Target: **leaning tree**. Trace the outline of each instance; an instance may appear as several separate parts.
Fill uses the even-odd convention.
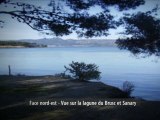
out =
[[[26,24],[35,30],[45,32],[46,34],[50,31],[56,36],[68,35],[72,33],[76,33],[80,37],[90,37],[109,36],[109,29],[115,29],[122,24],[125,28],[124,34],[132,36],[117,40],[118,47],[122,49],[126,49],[130,50],[134,54],[144,53],[149,55],[153,55],[160,56],[160,20],[155,17],[152,13],[158,11],[158,7],[152,10],[145,13],[138,13],[129,15],[125,15],[121,17],[121,19],[116,20],[112,14],[109,8],[114,6],[116,10],[122,11],[131,9],[135,9],[139,6],[144,4],[146,2],[143,0],[48,0],[48,4],[47,8],[43,8],[43,6],[37,6],[30,1],[14,0],[0,0],[0,16],[5,14],[10,16],[14,19],[18,20],[18,21]],[[101,9],[101,11],[90,15],[91,9],[96,6],[99,6]],[[0,25],[3,26],[4,21],[0,19]]]

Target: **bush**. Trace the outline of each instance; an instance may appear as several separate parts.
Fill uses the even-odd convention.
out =
[[[58,73],[53,76],[63,78],[67,79],[70,79],[71,78],[70,75],[66,75],[65,73]]]
[[[130,82],[126,81],[123,83],[123,87],[122,90],[126,93],[127,97],[130,97],[132,92],[133,92],[135,86]]]
[[[102,72],[99,72],[98,67],[97,65],[93,64],[87,64],[83,62],[75,62],[73,60],[71,64],[69,64],[69,67],[64,66],[66,70],[65,72],[69,71],[70,75],[71,73],[71,78],[74,79],[82,81],[87,81],[92,79],[96,79],[99,80],[100,78],[100,73]]]
[[[16,76],[22,77],[27,75],[20,73],[16,74]]]

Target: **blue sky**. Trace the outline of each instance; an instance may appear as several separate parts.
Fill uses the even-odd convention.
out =
[[[4,28],[0,29],[0,40],[11,40],[28,39],[33,39],[50,38],[51,38],[56,36],[46,36],[45,34],[39,33],[39,32],[32,29],[30,27],[23,23],[19,23],[19,22],[13,19],[8,15],[0,14],[0,18],[4,20],[5,20]],[[147,11],[155,7],[156,4],[159,4],[160,7],[160,0],[146,0],[146,1],[145,5],[140,6],[138,9],[134,10],[124,11],[126,13],[134,13],[140,11]],[[98,37],[98,39],[116,39],[124,36],[122,36],[117,33],[123,31],[123,29],[124,28],[120,27],[115,30],[111,29],[109,31],[110,35],[106,37]],[[46,0],[35,0],[33,3],[41,6],[43,4],[44,7],[48,6]],[[111,13],[118,18],[120,16],[124,13],[121,12],[121,13],[116,10],[113,8],[111,8]],[[76,34],[72,34],[70,35],[61,37],[64,39],[81,39],[76,36]],[[94,12],[98,12],[96,11],[100,9],[99,8],[93,9],[91,9],[91,13]],[[6,9],[1,6],[0,7],[0,11]],[[32,1],[30,0],[25,0],[28,1]],[[160,18],[160,14],[158,17]]]

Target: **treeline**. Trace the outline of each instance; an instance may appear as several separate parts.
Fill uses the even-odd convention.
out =
[[[33,47],[48,47],[46,45],[42,45],[41,43],[41,45],[34,43],[23,42],[15,41],[0,41],[0,46],[7,46],[5,47],[9,46],[13,46],[16,47],[17,46],[28,47],[32,48]]]

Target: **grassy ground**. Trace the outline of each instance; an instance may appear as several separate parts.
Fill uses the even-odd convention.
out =
[[[52,76],[0,76],[0,92],[1,96],[0,101],[0,108],[1,116],[2,120],[44,120],[65,120],[63,119],[72,120],[104,120],[108,119],[115,120],[145,120],[160,120],[160,102],[150,102],[137,100],[129,98],[125,98],[125,94],[119,89],[108,85],[106,85],[100,82],[85,82],[73,81]],[[104,105],[100,106],[96,105],[87,107],[88,106],[63,106],[59,105],[55,106],[51,105],[45,106],[30,106],[29,103],[30,99],[32,101],[62,101],[60,100],[69,101],[100,101],[98,100],[105,101],[133,101],[137,103],[136,106],[122,106],[124,105],[118,106],[114,105],[108,106]]]

